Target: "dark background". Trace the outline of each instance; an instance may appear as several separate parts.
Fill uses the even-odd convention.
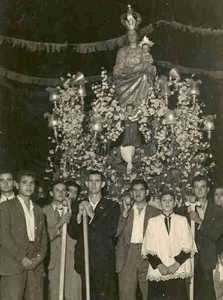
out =
[[[141,13],[143,20],[142,27],[160,20],[176,21],[188,25],[206,28],[218,29],[223,28],[223,0],[138,0],[134,1],[122,0],[64,0],[1,0],[0,7],[0,34],[34,41],[79,43],[100,41],[117,37],[126,33],[120,22],[120,15],[125,12],[127,4],[132,4],[135,10]],[[48,95],[44,87],[20,84],[10,80],[0,77],[0,152],[1,164],[10,162],[16,169],[23,168],[32,168],[38,172],[43,173],[45,166],[47,154],[47,139],[48,133],[47,122],[42,115],[49,110]],[[110,72],[114,64],[117,50],[97,52],[89,54],[79,54],[74,52],[69,47],[61,53],[31,52],[4,44],[0,46],[0,65],[10,70],[27,75],[54,78],[66,75],[67,72],[74,73],[80,70],[87,76],[99,74],[102,65]],[[156,43],[152,50],[155,61],[161,60],[188,67],[199,68],[206,70],[223,70],[223,35],[204,35],[187,31],[177,30],[167,26],[155,28],[150,38]],[[202,76],[201,96],[206,105],[207,113],[217,113],[216,130],[212,140],[212,147],[217,164],[216,175],[219,183],[223,183],[223,161],[222,157],[223,147],[223,94],[223,81]],[[167,73],[169,69],[159,68],[159,72]]]

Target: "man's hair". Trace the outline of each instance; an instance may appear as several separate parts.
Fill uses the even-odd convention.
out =
[[[67,179],[65,182],[66,185],[69,186],[74,186],[78,188],[80,188],[80,185],[73,179]]]
[[[13,179],[14,177],[14,171],[13,173],[12,169],[8,168],[0,168],[0,175],[4,174],[8,174],[12,175]]]
[[[173,190],[166,187],[161,190],[160,198],[161,200],[163,196],[170,195],[172,198],[173,196],[174,202],[175,200],[175,194]]]
[[[105,177],[104,176],[100,171],[96,170],[89,170],[87,173],[87,181],[91,175],[97,175],[101,177],[102,181],[105,181]]]
[[[72,186],[77,188],[78,193],[79,192],[81,188],[79,184],[73,179],[69,179],[65,181],[66,187]]]
[[[25,176],[32,177],[36,182],[37,176],[36,178],[36,173],[31,170],[21,170],[17,173],[16,177],[16,181],[19,182],[20,182],[21,178]]]
[[[146,180],[140,179],[134,179],[131,183],[131,190],[132,190],[134,186],[139,184],[144,186],[145,190],[148,190],[148,186],[146,182],[144,181]]]
[[[194,186],[195,182],[205,181],[208,187],[209,183],[209,181],[207,176],[203,175],[198,174],[200,175],[195,176],[192,181],[192,186]]]
[[[52,190],[54,186],[59,185],[57,184],[61,184],[65,185],[66,188],[66,184],[64,180],[62,179],[58,179],[53,181],[52,181],[50,185],[50,189]]]

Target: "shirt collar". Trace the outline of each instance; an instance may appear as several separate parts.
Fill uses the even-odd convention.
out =
[[[8,200],[11,200],[15,198],[15,194],[13,192],[10,196],[6,197],[5,195],[1,195],[0,198],[0,203],[4,202]]]
[[[94,210],[95,210],[97,206],[101,199],[100,199],[95,203],[94,204],[89,196],[89,202],[91,205],[93,209]]]
[[[170,213],[172,214],[166,215],[164,213],[160,214],[165,218],[165,217],[168,218],[172,217],[172,216],[176,214],[174,212]]]
[[[139,209],[137,205],[135,204],[137,203],[134,203],[133,208],[133,210],[139,212]],[[142,209],[141,208],[140,213],[144,211],[145,211],[145,210],[147,206],[147,202]]]

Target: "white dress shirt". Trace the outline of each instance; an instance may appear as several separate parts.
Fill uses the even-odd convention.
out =
[[[133,207],[133,225],[131,239],[131,243],[137,244],[143,242],[143,236],[144,222],[146,207],[148,205],[145,205],[143,209],[139,210],[136,204],[134,204]]]
[[[101,199],[100,199],[95,203],[94,204],[90,198],[89,197],[89,202],[92,207],[93,211],[95,210],[97,206]]]
[[[199,207],[196,207],[197,212],[199,216],[202,221],[204,220],[206,210],[208,202],[207,200],[205,203],[205,204]]]
[[[62,217],[64,213],[64,206],[61,204],[57,205],[59,204],[52,203],[52,208],[53,206],[54,211],[58,212],[59,216]]]
[[[34,242],[35,240],[35,222],[34,209],[32,201],[30,201],[30,207],[28,208],[24,202],[24,200],[19,196],[17,196],[18,199],[23,209],[25,217],[26,225],[27,232],[28,238],[30,242]]]
[[[7,202],[5,201],[11,200],[15,198],[15,194],[13,192],[10,196],[6,197],[5,195],[1,195],[0,198],[0,203]]]

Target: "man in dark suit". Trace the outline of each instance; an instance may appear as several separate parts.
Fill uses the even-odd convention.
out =
[[[120,212],[119,204],[105,198],[102,194],[102,190],[105,185],[105,181],[102,174],[97,171],[89,171],[86,181],[86,185],[88,190],[88,199],[80,204],[77,203],[73,208],[71,220],[68,226],[68,232],[71,237],[77,241],[75,252],[75,270],[81,275],[82,281],[82,298],[86,300],[84,263],[84,252],[83,233],[81,221],[81,216],[84,210],[86,210],[90,216],[89,219],[88,231],[89,249],[90,277],[91,295],[91,300],[114,300],[116,296],[115,267],[115,240]]]
[[[146,200],[148,188],[146,182],[143,180],[133,180],[131,187],[131,192],[134,202],[133,207],[129,207],[123,200],[123,209],[122,214],[120,217],[118,231],[118,240],[116,252],[116,269],[119,279],[119,300],[136,300],[137,285],[139,285],[143,300],[147,300],[148,294],[148,283],[146,279],[148,268],[148,261],[142,258],[141,251],[143,239],[149,218],[156,216],[161,213],[159,210],[148,205]]]
[[[195,300],[216,300],[213,278],[213,269],[215,268],[217,261],[217,252],[216,247],[217,241],[223,232],[223,209],[215,205],[211,199],[208,199],[208,194],[209,190],[208,181],[206,177],[199,175],[193,179],[193,187],[196,198],[200,203],[200,207],[197,207],[196,211],[189,213],[191,220],[194,220],[196,223],[196,233],[195,238],[198,249],[198,254],[195,260]]]
[[[0,229],[0,240],[1,244],[0,251],[0,274],[2,275],[1,284],[2,299],[7,300],[39,300],[43,299],[43,262],[46,253],[47,241],[44,216],[40,208],[33,203],[31,199],[35,188],[35,177],[33,173],[28,171],[24,171],[19,174],[17,179],[18,195],[15,199],[2,203],[0,209],[0,216],[1,220]]]

